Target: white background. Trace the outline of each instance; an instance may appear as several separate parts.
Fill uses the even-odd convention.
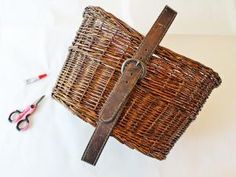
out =
[[[158,0],[123,0],[115,1],[103,0],[99,1],[59,0],[0,0],[0,113],[0,177],[7,177],[103,177],[188,177],[236,177],[236,157],[235,153],[236,145],[236,93],[235,72],[236,60],[236,1],[232,0],[187,0],[170,1]],[[51,99],[50,95],[66,56],[70,45],[81,22],[83,9],[88,5],[98,5],[122,19],[145,35],[166,3],[179,12],[177,17],[163,41],[162,45],[211,67],[219,73],[223,81],[222,85],[214,90],[198,117],[177,143],[165,161],[159,161],[148,157],[119,143],[115,139],[110,138],[96,167],[91,166],[79,160],[80,159],[94,128],[73,115],[60,104]],[[14,124],[10,124],[7,119],[11,111],[25,107],[43,94],[47,96],[42,102],[32,118],[32,128],[23,133],[17,132]],[[50,74],[47,79],[28,86],[24,85],[25,79],[44,72]]]

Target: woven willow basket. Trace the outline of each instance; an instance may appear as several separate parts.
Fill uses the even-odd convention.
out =
[[[147,155],[159,159],[164,159],[172,147],[196,116],[212,90],[220,84],[221,80],[218,75],[211,69],[197,62],[176,53],[166,48],[160,46],[154,53],[148,63],[147,68],[147,73],[144,79],[138,82],[129,99],[112,134],[117,139],[122,143]],[[132,57],[142,40],[143,36],[123,22],[111,14],[98,7],[87,7],[84,12],[82,24],[77,32],[76,36],[72,45],[69,49],[69,54],[60,75],[52,94],[53,98],[59,101],[71,110],[72,112],[85,121],[95,126],[102,108],[118,79],[121,75],[120,69],[123,62],[127,59]]]

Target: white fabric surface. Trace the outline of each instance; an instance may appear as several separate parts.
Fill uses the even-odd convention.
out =
[[[155,177],[162,176],[169,177],[173,176],[180,177],[188,176],[197,177],[221,177],[225,176],[232,177],[236,175],[235,170],[236,164],[234,151],[236,147],[234,111],[235,103],[235,96],[234,92],[236,88],[235,82],[231,82],[235,75],[234,69],[235,63],[232,56],[235,55],[235,37],[199,37],[167,35],[163,42],[164,45],[190,57],[198,59],[204,58],[200,62],[213,67],[223,75],[223,86],[211,96],[198,118],[200,118],[178,142],[166,161],[161,162],[146,156],[121,144],[113,138],[110,138],[96,167],[86,164],[80,160],[83,152],[90,138],[94,128],[76,117],[60,104],[52,99],[50,95],[66,56],[70,45],[81,22],[83,9],[88,4],[101,6],[117,15],[141,31],[146,32],[157,15],[167,1],[157,1],[161,4],[155,14],[150,11],[153,20],[145,21],[149,14],[137,21],[139,12],[133,8],[129,11],[132,1],[125,2],[105,1],[79,1],[71,0],[65,1],[61,0],[55,1],[9,0],[0,0],[0,109],[0,176],[9,177],[79,177],[128,177],[132,176],[139,177]],[[37,112],[31,117],[32,127],[26,132],[18,132],[15,128],[15,124],[10,124],[7,119],[11,111],[23,108],[45,93],[46,97],[39,106]],[[44,72],[49,73],[47,78],[34,84],[26,86],[23,80]],[[229,23],[227,30],[216,29],[215,33],[234,34],[235,24]],[[180,23],[187,19],[175,23],[179,27],[171,29],[171,34],[180,31]],[[189,32],[195,33],[194,28],[188,28]],[[206,33],[212,32],[209,24]],[[183,9],[181,2],[176,8]],[[229,6],[234,1],[228,1]],[[149,4],[147,8],[154,9]]]

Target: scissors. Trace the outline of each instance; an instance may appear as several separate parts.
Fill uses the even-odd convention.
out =
[[[28,129],[29,127],[29,116],[35,112],[38,105],[43,99],[46,96],[44,95],[43,95],[32,104],[27,107],[22,111],[16,110],[12,112],[9,116],[8,120],[12,123],[14,122],[17,123],[16,128],[19,131],[23,131]]]

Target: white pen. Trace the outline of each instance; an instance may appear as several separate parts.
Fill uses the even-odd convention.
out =
[[[33,77],[28,79],[25,81],[27,85],[33,83],[46,77],[47,77],[47,74],[42,74],[40,75],[36,76],[38,77]]]

